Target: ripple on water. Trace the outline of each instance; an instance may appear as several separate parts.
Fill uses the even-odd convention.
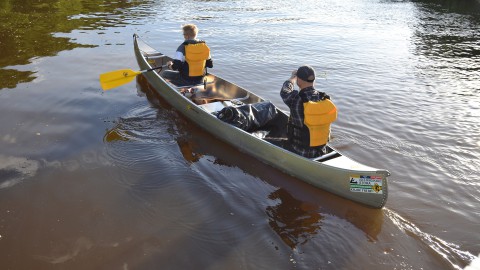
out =
[[[436,253],[442,257],[450,263],[452,267],[459,269],[461,265],[464,265],[466,261],[467,263],[475,258],[475,256],[469,252],[461,250],[460,247],[452,243],[447,242],[433,235],[431,235],[422,231],[414,224],[393,211],[388,209],[385,209],[387,215],[399,229],[412,236],[416,239],[422,242],[429,247],[432,251]]]
[[[39,161],[30,160],[26,158],[21,157],[9,156],[0,155],[0,189],[4,189],[12,187],[26,179],[30,178],[35,176],[40,166]]]

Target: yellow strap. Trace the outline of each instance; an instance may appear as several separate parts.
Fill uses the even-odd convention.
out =
[[[202,42],[201,43],[189,44],[185,45],[185,58],[189,66],[189,76],[193,77],[194,76],[204,76],[204,71],[206,64],[206,60],[209,59],[210,54],[210,50],[206,43]]]
[[[330,133],[330,124],[337,119],[337,109],[333,102],[327,99],[321,101],[315,102],[310,101],[304,103],[304,124],[308,127],[310,134],[310,147],[325,145],[328,141]]]

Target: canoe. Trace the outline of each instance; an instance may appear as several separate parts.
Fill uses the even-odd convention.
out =
[[[387,177],[391,175],[387,170],[370,167],[345,156],[337,150],[327,144],[327,154],[316,158],[305,158],[279,146],[275,143],[276,139],[285,138],[288,114],[278,109],[276,116],[265,124],[253,131],[247,131],[227,122],[220,120],[218,115],[220,111],[244,105],[254,106],[267,100],[210,72],[206,77],[208,83],[192,86],[178,87],[162,76],[161,67],[173,59],[153,48],[146,43],[135,33],[134,38],[134,49],[137,61],[142,70],[154,68],[159,69],[142,73],[148,82],[161,97],[179,112],[194,123],[214,136],[258,160],[321,189],[328,191],[342,197],[365,205],[374,208],[381,208],[385,205],[388,195]],[[189,92],[194,91],[193,95]]]

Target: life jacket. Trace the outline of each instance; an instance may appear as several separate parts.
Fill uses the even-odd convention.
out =
[[[192,77],[203,76],[205,71],[206,64],[206,60],[208,60],[210,55],[210,50],[204,41],[200,41],[197,43],[193,43],[185,44],[185,59],[188,64],[188,68],[189,72],[188,76]]]
[[[289,137],[294,144],[307,148],[312,147],[319,147],[324,145],[328,142],[330,133],[330,126],[337,118],[337,110],[334,104],[326,94],[323,99],[316,101],[303,100],[304,113],[303,126],[301,127],[294,125],[290,120],[288,131]]]
[[[324,145],[328,142],[330,133],[330,127],[331,123],[337,119],[337,111],[336,107],[333,102],[329,99],[326,99],[315,102],[309,101],[304,103],[304,124],[308,127],[309,133],[309,146],[312,147]]]

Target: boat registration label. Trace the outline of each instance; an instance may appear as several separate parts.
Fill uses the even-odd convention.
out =
[[[350,191],[352,192],[373,193],[379,194],[383,194],[382,187],[382,177],[380,176],[369,176],[355,175],[351,175],[349,185],[350,183]]]

